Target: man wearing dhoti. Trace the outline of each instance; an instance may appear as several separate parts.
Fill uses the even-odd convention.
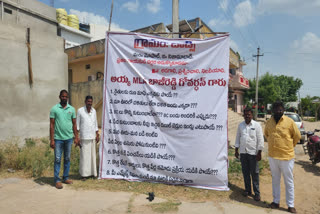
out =
[[[86,96],[85,101],[85,106],[78,109],[77,116],[77,127],[78,133],[80,130],[80,163],[79,172],[82,177],[82,181],[91,176],[97,177],[96,156],[96,145],[99,141],[99,135],[97,121],[96,110],[92,106],[93,99],[92,96]]]

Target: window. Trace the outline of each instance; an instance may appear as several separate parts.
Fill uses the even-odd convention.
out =
[[[8,9],[9,8],[4,8],[4,12],[10,14],[12,14],[12,10]]]
[[[286,114],[285,112],[285,115],[292,119],[296,122],[301,122],[301,121],[300,117],[296,114]]]
[[[68,69],[68,81],[69,85],[71,83],[73,83],[72,74],[72,69]],[[69,89],[69,91],[70,91],[70,90]]]
[[[234,67],[233,69],[229,69],[230,74],[235,75],[236,75],[236,69]]]
[[[88,77],[88,81],[95,81],[95,75],[89,75]]]
[[[86,69],[90,69],[90,64],[88,64],[84,67],[86,67]]]

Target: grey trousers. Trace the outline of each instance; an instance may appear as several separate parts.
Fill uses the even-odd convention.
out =
[[[251,194],[252,193],[251,186],[251,180],[252,178],[252,183],[254,194],[260,196],[259,185],[259,167],[258,162],[256,159],[256,155],[242,154],[240,154],[240,159],[242,168],[243,178],[244,176],[245,191]]]

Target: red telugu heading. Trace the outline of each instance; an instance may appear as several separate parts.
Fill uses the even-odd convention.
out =
[[[134,42],[134,48],[139,49],[144,49],[145,47],[154,48],[168,48],[169,46],[172,48],[184,48],[189,49],[190,52],[195,52],[196,46],[196,44],[193,44],[192,41],[185,41],[185,43],[171,43],[171,45],[168,43],[164,41],[158,41],[153,39],[147,40],[149,39],[135,39]]]

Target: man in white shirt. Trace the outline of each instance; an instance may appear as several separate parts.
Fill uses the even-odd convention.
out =
[[[235,144],[235,157],[239,159],[239,149],[240,151],[240,158],[242,169],[243,176],[244,178],[245,190],[243,194],[245,196],[251,195],[251,178],[252,180],[253,190],[255,194],[254,200],[259,201],[261,200],[260,196],[259,185],[259,167],[258,163],[261,159],[261,153],[264,146],[264,141],[262,129],[260,124],[252,119],[253,117],[253,112],[251,108],[246,108],[244,111],[244,119],[246,120],[239,124]]]
[[[99,135],[97,121],[96,110],[92,106],[93,99],[92,96],[86,96],[85,101],[85,106],[78,109],[76,123],[77,121],[77,127],[78,133],[80,130],[80,163],[79,172],[82,177],[82,180],[84,180],[88,177],[92,176],[97,177],[96,160],[96,145],[99,141]]]

